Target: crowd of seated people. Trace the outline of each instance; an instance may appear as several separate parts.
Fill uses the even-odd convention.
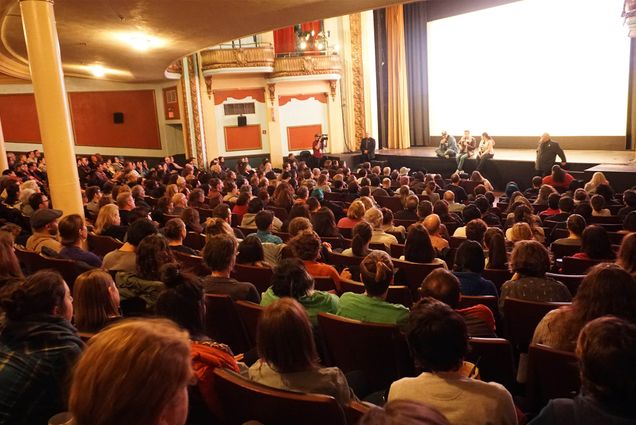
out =
[[[609,344],[627,344],[609,334],[618,327],[632,332],[635,270],[636,191],[628,190],[617,197],[606,178],[597,174],[585,185],[558,168],[524,192],[512,181],[500,195],[482,174],[441,176],[420,171],[382,169],[367,162],[352,170],[333,161],[316,170],[290,156],[280,171],[266,161],[253,168],[243,159],[231,171],[219,157],[204,171],[191,162],[180,165],[169,157],[155,167],[96,156],[78,159],[86,219],[77,214],[64,215],[49,198],[43,155],[32,153],[26,158],[15,158],[0,180],[0,306],[3,317],[0,328],[0,363],[0,388],[15,388],[0,404],[0,423],[45,423],[53,414],[68,410],[79,424],[96,423],[89,412],[101,412],[105,423],[134,423],[125,418],[135,404],[106,387],[114,372],[135,362],[135,356],[148,356],[149,364],[125,379],[156,408],[146,423],[184,424],[187,409],[186,384],[196,375],[198,398],[211,415],[222,415],[210,370],[223,367],[271,387],[332,395],[343,405],[369,396],[348,375],[327,363],[319,345],[319,314],[327,313],[357,321],[397,326],[406,337],[419,376],[395,381],[388,392],[386,415],[391,415],[391,403],[410,400],[453,423],[515,423],[522,418],[505,387],[476,380],[475,368],[466,361],[468,337],[506,336],[494,318],[503,314],[506,299],[572,303],[545,316],[535,331],[534,342],[577,353],[583,364],[591,349],[588,342],[606,338]],[[232,301],[248,301],[264,308],[259,325],[254,364],[237,362],[230,348],[205,336],[205,294],[229,295]],[[593,266],[575,293],[549,273],[565,271],[555,254],[560,244],[573,248],[571,258]],[[67,283],[58,272],[30,270],[20,259],[24,249],[45,257],[73,260],[84,273]],[[609,387],[576,400],[568,409],[583,409],[591,396],[602,414],[629,415],[623,403],[633,402],[632,393],[615,400],[605,400]],[[391,286],[408,285],[412,271],[404,265],[430,269],[414,293],[413,306],[389,301]],[[271,281],[239,281],[235,276],[236,264],[262,269]],[[91,236],[108,238],[118,246],[103,256],[88,248]],[[462,297],[494,296],[500,308],[493,311],[484,304],[461,306]],[[603,376],[596,370],[583,369],[583,384],[587,389]],[[536,420],[544,420],[565,406],[555,401]],[[489,270],[511,273],[496,283],[485,275]],[[165,362],[180,362],[160,383]],[[345,281],[360,284],[360,293],[344,291]],[[138,314],[171,319],[178,327],[162,319],[128,319]],[[127,340],[130,334],[139,339],[115,348],[110,341]],[[174,348],[172,353],[145,352],[153,347]],[[356,257],[345,266],[333,260],[337,257]],[[87,349],[77,332],[91,334]],[[183,256],[200,261],[192,271]],[[586,337],[583,331],[594,324],[600,328]],[[111,370],[106,366],[117,360],[122,362]],[[72,378],[69,396],[63,387]],[[454,401],[444,398],[452,388]],[[104,365],[103,370],[92,370],[91,365]],[[155,375],[143,382],[141,374]]]

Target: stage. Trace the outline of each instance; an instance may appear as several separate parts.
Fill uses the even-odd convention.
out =
[[[568,168],[577,179],[588,181],[595,171],[603,171],[616,191],[621,191],[636,185],[636,166],[635,155],[634,151],[586,150],[565,150]],[[534,174],[534,162],[536,154],[534,149],[502,149],[495,149],[495,157],[489,161],[484,170],[484,174],[498,190],[503,190],[508,181],[515,181],[523,189],[528,187]],[[423,170],[434,173],[440,173],[446,178],[457,169],[455,159],[441,159],[436,157],[435,147],[414,147],[407,149],[383,149],[376,151],[376,161],[387,161],[392,168],[408,167],[414,170]],[[464,166],[464,171],[470,173],[476,168],[476,160],[467,160]]]

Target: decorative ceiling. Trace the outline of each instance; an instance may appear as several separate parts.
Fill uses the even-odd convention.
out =
[[[245,36],[316,19],[323,19],[405,2],[402,0],[57,0],[54,6],[64,71],[67,76],[90,77],[90,66],[100,65],[110,71],[105,78],[118,81],[137,82],[164,80],[164,71],[175,60],[202,49]],[[18,0],[0,0],[0,73],[29,80],[28,62]],[[156,46],[144,52],[133,49],[125,39],[140,33],[156,39]]]

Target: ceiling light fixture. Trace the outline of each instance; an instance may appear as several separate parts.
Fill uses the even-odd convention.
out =
[[[165,43],[160,39],[141,32],[135,33],[128,33],[120,34],[118,37],[120,40],[130,45],[133,49],[137,51],[144,52],[149,50],[153,48],[159,47]]]
[[[93,65],[88,67],[89,71],[91,72],[93,76],[100,78],[105,76],[106,72],[106,70],[103,66],[99,65]]]

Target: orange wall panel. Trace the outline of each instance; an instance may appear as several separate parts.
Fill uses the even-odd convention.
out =
[[[315,135],[323,133],[321,124],[312,124],[314,125],[291,126],[287,127],[288,151],[304,150],[311,150]]]
[[[41,139],[35,102],[33,94],[6,94],[0,96],[0,119],[6,142],[40,143]]]
[[[261,126],[257,124],[258,125],[249,125],[240,127],[236,126],[224,126],[226,152],[227,151],[256,150],[262,149],[261,134]]]
[[[70,106],[75,136],[75,144],[81,146],[118,147],[149,149],[161,149],[161,143],[159,134],[155,95],[154,90],[137,90],[135,91],[89,92],[77,92],[69,94]],[[121,112],[124,116],[124,122],[120,124],[115,124],[113,118],[114,112]]]

